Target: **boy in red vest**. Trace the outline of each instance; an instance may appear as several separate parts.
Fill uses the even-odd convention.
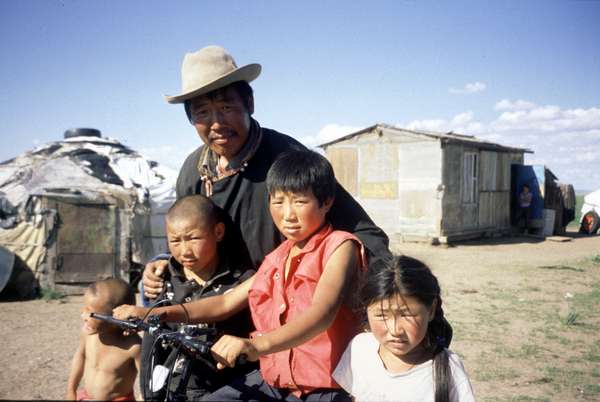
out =
[[[256,274],[229,293],[188,303],[186,307],[192,322],[220,321],[249,306],[256,330],[249,339],[224,335],[211,349],[220,367],[233,367],[238,357],[244,355],[249,360],[260,360],[260,369],[240,377],[202,400],[284,400],[288,401],[335,400],[351,400],[348,396],[330,376],[349,341],[359,332],[359,323],[349,304],[349,297],[361,271],[366,267],[363,247],[355,236],[347,232],[333,230],[326,217],[335,197],[335,180],[332,167],[324,157],[312,151],[298,151],[284,154],[271,167],[267,176],[271,215],[275,224],[286,240],[266,257]],[[165,314],[165,321],[185,321],[185,313],[180,306],[153,309],[155,314]],[[121,306],[114,310],[115,316],[122,318],[145,316],[147,309],[134,306]]]

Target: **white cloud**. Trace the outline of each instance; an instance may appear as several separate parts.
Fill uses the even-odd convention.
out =
[[[410,130],[440,131],[449,131],[447,128],[449,124],[446,120],[440,119],[431,119],[429,120],[414,120],[406,125],[398,124],[397,126],[406,128]]]
[[[332,124],[328,124],[323,127],[319,131],[316,136],[307,136],[299,137],[298,140],[308,147],[314,147],[321,144],[331,141],[360,130],[366,127],[359,127],[346,125]]]
[[[445,119],[415,120],[406,124],[398,124],[399,127],[415,130],[446,132],[452,131],[460,134],[475,135],[487,133],[486,132],[484,125],[475,119],[472,111],[467,111],[456,115],[450,119]]]
[[[523,100],[510,101],[509,99],[504,99],[498,102],[497,102],[494,108],[495,110],[500,111],[506,110],[510,111],[527,110],[533,109],[536,105],[535,103]]]
[[[507,144],[527,147],[536,153],[526,156],[526,164],[544,164],[558,176],[560,181],[574,184],[576,190],[591,190],[600,187],[600,108],[593,107],[586,109],[565,109],[551,105],[541,106],[523,103],[518,106],[514,105],[520,102],[512,102],[513,107],[511,111],[507,109],[487,125],[488,132],[502,136]]]
[[[600,187],[600,107],[565,109],[551,105],[540,105],[524,100],[513,101],[505,99],[496,103],[494,108],[499,114],[490,121],[483,122],[478,120],[472,111],[467,111],[448,118],[440,118],[417,120],[396,125],[403,128],[429,131],[446,132],[451,131],[462,134],[475,135],[479,138],[505,145],[530,149],[535,154],[526,154],[526,164],[544,164],[558,176],[561,182],[572,183],[577,190],[592,190]]]
[[[588,109],[569,109],[563,110],[557,106],[536,106],[527,110],[505,111],[491,124],[492,130],[505,131],[537,131],[552,132],[600,130],[600,108],[593,107]]]
[[[455,88],[449,88],[449,93],[454,94],[470,94],[484,91],[487,87],[485,83],[479,82],[474,82],[472,83],[468,83],[462,88],[457,89]]]
[[[575,157],[577,161],[590,162],[600,160],[600,155],[597,154],[599,153],[593,152],[585,152],[584,150],[584,152],[577,154]]]
[[[473,120],[473,114],[472,110],[467,112],[461,113],[453,117],[451,123],[455,125],[461,125],[466,124]]]

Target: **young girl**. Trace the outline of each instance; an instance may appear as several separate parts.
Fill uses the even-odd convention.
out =
[[[366,312],[369,331],[357,335],[345,351],[333,375],[334,379],[358,401],[475,401],[468,377],[458,356],[446,348],[450,343],[453,330],[444,317],[438,281],[427,266],[413,258],[401,256],[395,258],[390,265],[369,275],[361,294],[362,305]]]

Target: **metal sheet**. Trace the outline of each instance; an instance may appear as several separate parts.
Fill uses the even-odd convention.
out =
[[[113,276],[113,269],[115,262],[113,254],[61,254],[56,270],[55,283],[88,283],[108,278]]]
[[[115,250],[115,215],[114,210],[110,209],[108,205],[72,204],[62,203],[58,203],[58,210],[60,226],[58,234],[58,253],[113,253]]]
[[[57,236],[57,263],[55,279],[55,283],[74,283],[91,282],[114,275],[117,270],[116,265],[119,253],[117,231],[117,209],[110,205],[102,204],[70,204],[57,202],[57,207],[59,219],[59,228]]]

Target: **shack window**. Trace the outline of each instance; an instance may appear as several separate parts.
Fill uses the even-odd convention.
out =
[[[477,202],[478,188],[478,178],[479,174],[478,163],[478,155],[475,153],[465,153],[464,158],[463,183],[463,203],[469,204]]]

